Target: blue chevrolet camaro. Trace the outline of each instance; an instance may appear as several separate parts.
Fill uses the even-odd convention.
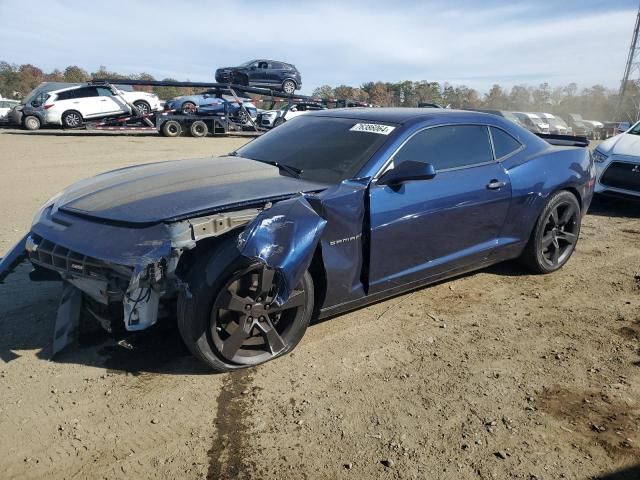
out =
[[[46,203],[37,214],[30,232],[0,263],[0,280],[25,257],[33,264],[32,280],[63,280],[63,292],[57,318],[54,351],[69,343],[79,322],[96,321],[112,332],[143,330],[172,308],[182,337],[193,354],[219,372],[258,364],[284,354],[296,347],[311,320],[331,316],[447,278],[510,259],[519,259],[535,273],[550,273],[564,266],[576,248],[582,219],[592,199],[595,171],[587,148],[556,147],[502,117],[482,113],[431,109],[345,109],[314,112],[294,119],[224,157],[154,163],[117,170],[75,184]]]

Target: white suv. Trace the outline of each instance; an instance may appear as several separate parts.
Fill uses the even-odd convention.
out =
[[[45,124],[61,125],[67,128],[76,128],[82,126],[85,120],[101,118],[133,113],[128,103],[134,105],[142,113],[150,113],[161,109],[159,98],[155,94],[144,92],[115,90],[103,85],[84,85],[80,86],[47,92],[47,97],[43,104]]]

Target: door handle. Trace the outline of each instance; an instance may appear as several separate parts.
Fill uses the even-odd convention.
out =
[[[99,101],[105,102],[108,100],[106,99],[102,99]]]
[[[505,186],[507,184],[504,182],[493,179],[487,184],[487,188],[492,190],[496,190],[501,188]]]

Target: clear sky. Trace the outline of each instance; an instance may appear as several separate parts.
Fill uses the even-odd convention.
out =
[[[624,70],[639,0],[475,0],[447,1],[371,0],[255,1],[197,0],[113,0],[98,2],[79,0],[0,0],[0,18],[4,20],[0,35],[0,60],[16,63],[31,63],[47,71],[75,64],[91,72],[101,65],[122,73],[150,73],[157,78],[171,77],[181,80],[213,81],[214,68],[238,64],[250,59],[263,57],[294,63],[303,74],[303,94],[322,84],[356,86],[368,81],[426,80],[464,84],[484,92],[495,82],[504,85],[549,83],[556,86],[574,81],[583,87],[598,83],[616,89]]]

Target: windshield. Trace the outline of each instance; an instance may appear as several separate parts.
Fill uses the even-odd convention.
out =
[[[627,133],[635,135],[640,135],[640,122],[637,122],[631,129],[626,132]],[[620,124],[619,127],[625,128],[627,125]]]
[[[258,60],[252,60],[245,62],[238,66],[243,67],[247,67],[256,62]]]
[[[316,117],[304,114],[289,121],[239,149],[236,154],[246,158],[268,162],[277,162],[302,171],[299,178],[324,183],[339,183],[344,180],[355,176],[364,165],[386,140],[388,136],[383,134],[350,130],[359,121],[352,119],[325,117]]]

